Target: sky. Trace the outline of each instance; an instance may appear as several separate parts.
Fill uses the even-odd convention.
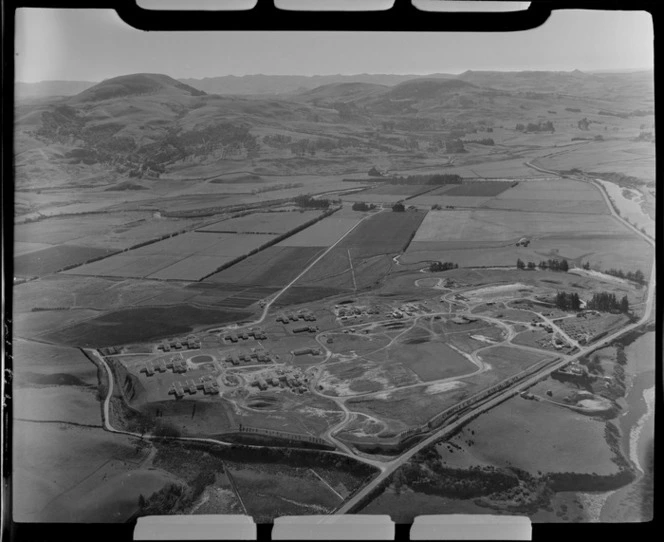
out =
[[[144,72],[166,74],[176,78],[198,78],[246,74],[305,75],[378,73],[410,74],[461,73],[467,70],[542,70],[571,71],[649,69],[653,67],[653,36],[652,19],[647,12],[593,11],[555,11],[544,25],[528,31],[501,33],[276,32],[144,32],[126,25],[113,10],[80,10],[24,8],[17,11],[15,51],[16,80],[23,82],[54,80],[99,81],[115,76]]]

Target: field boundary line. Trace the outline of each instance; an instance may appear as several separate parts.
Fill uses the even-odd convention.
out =
[[[357,287],[355,275],[354,270],[350,248],[347,249],[347,250],[350,268],[353,283],[354,291],[357,292]]]
[[[308,469],[318,478],[333,492],[340,498],[343,503],[344,499],[327,481],[325,481],[318,473],[317,474],[313,468]]]
[[[249,515],[248,514],[246,507],[238,491],[237,486],[233,477],[225,462],[222,459],[221,463],[228,478],[232,488],[239,501],[241,505],[245,515]]]

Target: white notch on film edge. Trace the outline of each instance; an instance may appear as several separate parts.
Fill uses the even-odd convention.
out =
[[[471,514],[450,514],[448,515],[425,515],[416,517],[410,529],[410,540],[532,540],[532,527],[530,519],[524,516]]]
[[[252,517],[244,515],[220,515],[187,515],[147,516],[138,518],[134,531],[134,540],[257,540],[256,526]]]
[[[395,527],[389,515],[312,515],[310,516],[286,516],[275,519],[271,536],[272,540],[395,540]]]
[[[160,11],[186,10],[201,11],[243,11],[253,9],[259,0],[135,0],[139,7],[147,10]]]

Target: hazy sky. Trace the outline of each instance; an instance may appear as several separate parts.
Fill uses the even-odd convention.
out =
[[[50,80],[79,80],[98,81],[115,76],[140,72],[162,73],[178,78],[194,78],[261,73],[311,75],[318,74],[401,73],[405,74],[460,73],[466,70],[600,70],[653,68],[653,40],[652,19],[647,12],[588,11],[555,12],[545,24],[533,30],[509,33],[265,32],[143,32],[128,26],[111,10],[22,9],[17,11],[16,30],[16,80],[27,82]]]

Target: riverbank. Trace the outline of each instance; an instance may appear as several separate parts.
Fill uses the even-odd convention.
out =
[[[637,474],[635,481],[620,489],[608,494],[600,515],[600,522],[630,522],[649,521],[653,516],[653,494],[654,420],[655,372],[654,368],[655,352],[655,332],[648,332],[625,347],[631,379],[631,383],[625,398],[630,409],[618,419],[622,434],[621,445],[625,456],[629,458]]]

